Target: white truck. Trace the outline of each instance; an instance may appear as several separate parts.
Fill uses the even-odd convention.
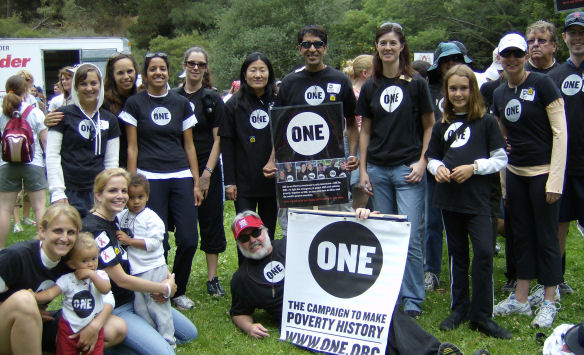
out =
[[[0,38],[0,100],[5,94],[5,82],[10,76],[15,75],[20,69],[28,69],[34,77],[34,85],[42,87],[47,97],[51,97],[53,93],[53,84],[57,82],[57,74],[60,69],[65,66],[83,63],[92,63],[99,66],[105,76],[105,63],[113,53],[125,51],[130,52],[130,44],[126,38],[116,37],[85,37],[81,38]]]

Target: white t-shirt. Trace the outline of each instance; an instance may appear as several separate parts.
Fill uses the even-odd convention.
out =
[[[125,208],[117,216],[121,229],[131,237],[137,239],[145,240],[146,250],[130,246],[127,247],[128,257],[130,264],[131,275],[137,275],[156,268],[166,264],[164,253],[163,242],[165,230],[165,225],[158,215],[152,209],[146,208],[136,215]]]
[[[78,332],[90,323],[97,314],[103,309],[104,299],[106,296],[108,299],[106,303],[112,304],[113,296],[111,291],[106,294],[101,294],[93,284],[90,279],[82,280],[78,280],[74,273],[68,273],[57,279],[56,283],[63,293],[65,297],[63,304],[63,315],[70,325],[74,333]],[[104,279],[109,280],[107,273],[102,270],[96,270],[97,275]]]
[[[29,113],[26,120],[31,127],[33,133],[34,143],[34,155],[33,159],[29,164],[35,165],[40,167],[44,167],[45,165],[43,157],[43,152],[38,136],[40,132],[47,129],[47,128],[44,124],[45,115],[43,113],[39,108],[35,107]],[[0,132],[3,133],[6,126],[10,118],[5,116],[2,112],[0,115]],[[27,103],[23,102],[19,110],[22,115],[25,109],[29,106]],[[3,161],[0,154],[0,166],[8,163]]]

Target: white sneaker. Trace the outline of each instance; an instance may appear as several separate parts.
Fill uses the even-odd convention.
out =
[[[534,308],[539,306],[544,300],[545,293],[545,289],[543,285],[539,284],[537,284],[531,289],[531,293],[528,297],[528,301],[530,305],[530,306]],[[559,289],[560,288],[556,287],[555,296],[555,302],[559,302],[561,298],[560,294]]]
[[[511,293],[508,298],[502,301],[498,304],[494,306],[493,311],[493,315],[496,316],[498,315],[505,316],[513,314],[518,314],[531,316],[532,314],[531,307],[529,302],[523,303],[523,304],[517,301],[514,293]]]
[[[23,232],[23,228],[21,224],[19,223],[15,223],[13,228],[13,232],[16,233],[18,233]]]
[[[193,308],[194,306],[194,302],[185,295],[181,295],[172,299],[173,304],[179,309],[184,310],[188,310]]]
[[[537,328],[548,328],[552,326],[554,319],[558,309],[555,304],[548,300],[545,300],[536,312],[536,316],[532,322],[531,325]]]
[[[439,287],[440,282],[439,277],[435,274],[429,271],[425,273],[425,278],[424,282],[425,286],[425,290],[428,291],[433,290]]]
[[[36,226],[37,225],[36,221],[28,217],[26,218],[24,218],[23,223],[26,225],[32,226]]]
[[[578,223],[577,221],[577,229],[582,237],[584,237],[584,226],[580,225],[579,221]]]

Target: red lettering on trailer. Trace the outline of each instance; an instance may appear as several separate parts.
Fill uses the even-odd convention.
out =
[[[0,58],[0,68],[15,68],[26,67],[27,65],[31,60],[31,58],[12,58],[11,54],[9,54],[4,58]]]

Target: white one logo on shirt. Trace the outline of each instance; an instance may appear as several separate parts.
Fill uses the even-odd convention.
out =
[[[93,122],[88,119],[84,119],[79,122],[78,126],[78,130],[81,136],[88,140],[94,137],[95,132],[95,128],[94,127]]]
[[[291,119],[286,130],[286,135],[288,143],[293,150],[300,154],[308,156],[314,155],[320,152],[325,148],[329,141],[330,134],[328,125],[324,118],[317,114],[312,112],[302,112]]]
[[[395,111],[400,105],[402,101],[403,97],[403,93],[402,89],[398,86],[389,86],[381,93],[380,100],[380,104],[384,110],[390,113]]]
[[[168,124],[171,120],[171,114],[169,110],[167,108],[163,107],[156,107],[151,113],[151,118],[154,123],[160,126],[163,126]]]
[[[519,120],[521,113],[521,103],[516,99],[512,99],[506,105],[504,114],[506,119],[511,122],[515,122]]]
[[[284,279],[284,270],[285,272],[284,266],[281,262],[277,261],[272,261],[266,265],[263,271],[265,280],[270,283],[274,284],[279,282]]]
[[[195,112],[195,107],[194,103],[190,102],[189,101],[192,111]]]
[[[582,78],[579,75],[573,74],[565,78],[561,86],[562,93],[569,96],[572,96],[576,94],[582,90],[583,88],[582,82]]]
[[[267,113],[263,110],[259,109],[253,111],[250,115],[250,124],[256,129],[262,129],[266,127],[268,125],[269,121],[269,117]]]
[[[471,134],[470,127],[467,126],[463,131],[458,133],[454,141],[450,146],[452,148],[457,148],[463,146],[467,143],[469,139]],[[444,134],[444,141],[448,141],[451,136],[456,133],[456,130],[464,123],[460,122],[455,122],[450,125],[447,130]]]
[[[307,88],[304,95],[305,99],[305,100],[308,104],[313,106],[321,104],[324,101],[325,97],[325,92],[320,86],[314,85]]]
[[[438,101],[437,105],[441,113],[444,113],[443,107],[444,97],[442,98]]]

